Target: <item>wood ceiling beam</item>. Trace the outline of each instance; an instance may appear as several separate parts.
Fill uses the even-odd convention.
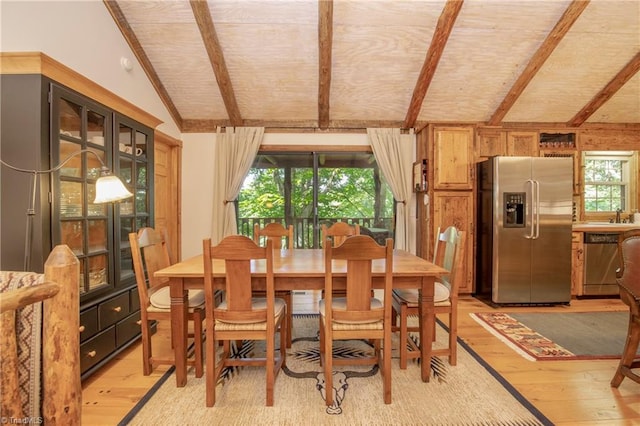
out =
[[[518,78],[505,97],[488,122],[488,125],[499,125],[507,113],[513,106],[530,82],[541,68],[588,5],[591,0],[574,0],[567,8],[560,19],[533,56],[522,73]]]
[[[406,116],[403,127],[408,128],[413,127],[420,111],[425,97],[443,52],[458,15],[463,4],[463,0],[448,0],[440,16],[429,48],[414,90],[410,104]]]
[[[331,132],[342,130],[346,132],[353,131],[366,131],[367,128],[401,128],[404,123],[399,121],[371,120],[338,120],[330,121],[326,127],[321,129],[315,120],[244,120],[243,125],[253,127],[265,127],[265,131],[276,129],[297,129],[304,132],[314,129],[320,132],[326,131]],[[218,127],[234,126],[229,120],[197,120],[185,119],[182,133],[200,133],[215,132]]]
[[[318,26],[319,54],[319,76],[318,99],[318,124],[321,129],[325,129],[329,126],[330,112],[330,90],[332,73],[332,59],[333,17],[333,0],[321,1],[318,4],[319,19]]]
[[[638,52],[617,74],[614,78],[610,80],[608,84],[602,89],[567,123],[568,126],[575,127],[581,126],[591,115],[603,105],[640,70],[640,52]]]
[[[230,121],[233,126],[242,126],[243,122],[234,92],[230,76],[225,61],[222,49],[217,36],[207,1],[201,0],[191,0],[190,3],[206,49],[207,53],[215,75],[218,86],[229,117]]]
[[[149,79],[169,113],[179,128],[182,127],[183,120],[181,116],[166,89],[155,70],[141,44],[116,1],[110,0],[104,0],[105,5],[137,59],[141,65],[143,70]]]

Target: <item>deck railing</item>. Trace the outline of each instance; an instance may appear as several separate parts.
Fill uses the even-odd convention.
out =
[[[320,218],[318,228],[314,228],[313,218],[293,218],[290,223],[286,223],[287,227],[290,224],[294,226],[295,248],[316,248],[321,246],[320,242],[320,225],[324,224],[329,225],[339,221],[345,222],[351,225],[359,224],[361,228],[365,228],[362,233],[365,233],[372,228],[377,232],[373,232],[374,236],[379,243],[384,241],[384,238],[393,238],[393,218],[352,218],[341,217],[337,218]],[[267,224],[272,222],[285,223],[284,219],[280,217],[264,217],[260,218],[238,218],[238,233],[253,238],[253,230],[256,223],[262,228]]]

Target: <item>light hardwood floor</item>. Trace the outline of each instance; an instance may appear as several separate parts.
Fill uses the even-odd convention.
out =
[[[520,392],[556,425],[625,425],[640,424],[640,386],[627,378],[618,389],[612,389],[609,384],[617,366],[617,360],[583,361],[553,361],[535,362],[527,361],[485,330],[470,317],[469,313],[495,310],[480,301],[470,297],[461,299],[459,307],[459,336],[465,341]],[[137,344],[127,350],[83,383],[83,425],[116,425],[168,368],[163,366],[155,369],[151,376],[142,376],[141,347]],[[573,300],[569,306],[545,307],[503,307],[500,311],[561,312],[628,310],[618,299],[590,299],[586,300]],[[314,312],[317,305],[317,294],[294,296],[294,313]],[[170,350],[168,325],[163,323],[154,337],[154,350]]]

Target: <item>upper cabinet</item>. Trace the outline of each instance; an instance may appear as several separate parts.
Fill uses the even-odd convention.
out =
[[[476,140],[476,157],[480,160],[496,156],[502,156],[506,154],[506,133],[500,130],[488,129],[478,129]]]
[[[538,147],[539,143],[538,136],[538,132],[524,131],[507,131],[506,151],[506,155],[511,156],[531,156],[533,157],[538,156]]]
[[[469,127],[434,127],[433,132],[433,141],[431,155],[433,159],[433,190],[473,190],[474,162],[473,138],[474,134],[473,128]]]

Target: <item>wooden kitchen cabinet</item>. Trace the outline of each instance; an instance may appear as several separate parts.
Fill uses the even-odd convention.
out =
[[[476,154],[476,158],[480,161],[490,157],[498,156],[502,156],[506,154],[506,132],[499,130],[478,129],[475,148]]]
[[[583,236],[583,232],[572,232],[572,267],[571,290],[571,296],[581,296],[583,293],[584,267],[584,257]]]
[[[529,156],[534,157],[538,156],[539,139],[538,132],[524,131],[507,131],[506,151],[506,155],[511,156]]]
[[[433,190],[469,190],[473,189],[474,181],[474,163],[473,137],[474,133],[472,128],[458,127],[435,127],[433,131],[433,143],[430,151],[433,168]]]
[[[459,229],[466,232],[466,245],[464,253],[465,264],[463,268],[465,279],[461,285],[459,291],[462,294],[471,294],[474,290],[474,231],[475,217],[474,196],[472,191],[434,191],[432,196],[433,224],[430,243],[433,248],[433,235],[436,235],[439,226],[443,231],[446,227],[453,225]]]

